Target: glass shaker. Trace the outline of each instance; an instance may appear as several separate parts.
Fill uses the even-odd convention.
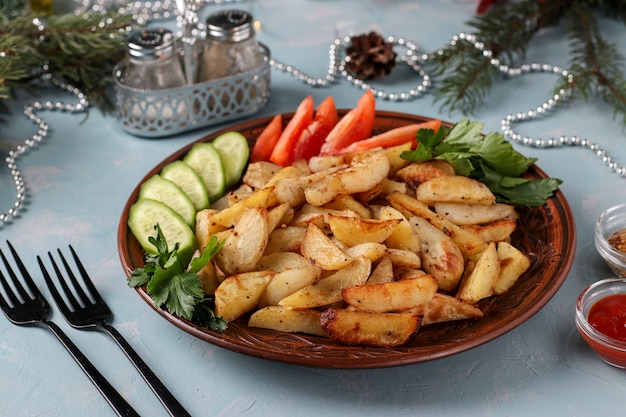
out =
[[[132,32],[128,39],[127,46],[128,64],[125,71],[124,84],[129,87],[148,90],[156,90],[181,87],[185,85],[185,77],[175,49],[175,39],[172,31],[162,28],[149,28]]]
[[[206,21],[206,28],[207,32],[200,72],[200,81],[206,81],[231,76],[258,68],[263,65],[264,57],[255,38],[255,31],[253,25],[253,17],[245,11],[239,10],[224,10],[210,15]]]

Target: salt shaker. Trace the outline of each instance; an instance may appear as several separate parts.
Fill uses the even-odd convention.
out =
[[[171,30],[161,28],[149,28],[132,32],[128,39],[127,48],[128,64],[125,71],[124,84],[137,89],[156,90],[181,87],[185,85],[185,78],[182,67],[175,50],[174,36]]]
[[[210,15],[206,20],[206,42],[204,48],[200,71],[200,81],[206,81],[235,75],[258,68],[263,65],[264,57],[257,41],[256,41],[252,15],[243,10],[224,10]]]

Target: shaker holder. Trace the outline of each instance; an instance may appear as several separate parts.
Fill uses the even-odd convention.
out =
[[[259,111],[267,104],[270,94],[271,71],[269,62],[270,51],[264,44],[258,44],[264,56],[263,65],[256,69],[231,76],[170,89],[156,90],[146,90],[129,87],[123,83],[126,61],[119,62],[112,71],[116,86],[116,116],[123,129],[131,134],[142,137],[156,138],[168,136],[245,117]]]

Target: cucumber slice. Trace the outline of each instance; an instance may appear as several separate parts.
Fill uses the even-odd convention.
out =
[[[183,160],[186,163],[194,169],[202,179],[206,187],[208,194],[210,203],[214,202],[224,194],[225,188],[225,172],[221,156],[215,147],[210,143],[201,142],[194,145],[190,150]]]
[[[179,256],[184,257],[183,261],[190,260],[197,246],[197,244],[193,230],[182,218],[182,217],[162,202],[145,198],[140,198],[129,208],[128,224],[131,231],[143,249],[147,252],[153,254],[158,254],[156,247],[149,242],[149,237],[156,237],[155,224],[159,225],[167,242],[169,250],[173,249],[176,243],[179,243]]]
[[[183,161],[175,161],[166,165],[161,171],[160,175],[164,178],[171,181],[180,187],[187,195],[195,207],[196,211],[200,211],[209,207],[209,199],[207,190],[201,177],[196,172],[196,171]]]
[[[224,166],[226,178],[226,188],[230,188],[238,182],[248,162],[250,151],[247,139],[240,133],[235,131],[231,131],[218,136],[212,143],[221,155]]]
[[[195,220],[196,210],[192,202],[184,191],[173,182],[157,174],[153,176],[143,183],[140,189],[138,197],[151,199],[159,201],[165,204],[181,216],[186,223],[192,227],[195,225]]]

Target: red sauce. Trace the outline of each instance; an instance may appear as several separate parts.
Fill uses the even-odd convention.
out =
[[[599,332],[611,338],[626,342],[626,294],[615,294],[603,298],[597,301],[591,308],[588,315],[588,322]]]

